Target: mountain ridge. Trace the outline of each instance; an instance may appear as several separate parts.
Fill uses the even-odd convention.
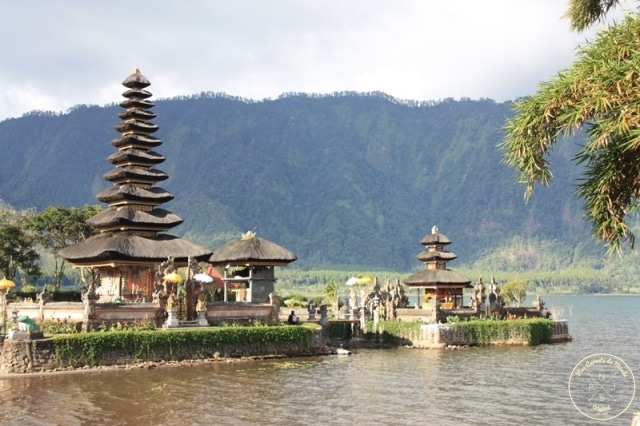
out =
[[[167,159],[156,167],[170,176],[161,186],[176,196],[163,206],[186,220],[173,233],[213,249],[251,229],[297,254],[299,267],[312,268],[315,264],[368,265],[402,271],[421,266],[415,257],[422,249],[418,242],[435,225],[454,242],[447,248],[459,255],[456,265],[493,262],[504,245],[521,244],[530,248],[530,241],[556,241],[562,266],[578,262],[575,252],[586,258],[602,256],[602,245],[593,240],[572,186],[581,169],[571,161],[577,141],[561,146],[552,158],[555,175],[550,187],[536,193],[527,204],[523,199],[524,187],[516,183],[516,173],[503,163],[498,147],[506,119],[511,113],[511,102],[497,103],[491,100],[447,99],[436,102],[398,101],[385,94],[344,92],[332,95],[288,94],[273,100],[251,101],[215,93],[153,101],[159,131],[154,134],[164,142],[156,150]],[[109,185],[101,176],[112,168],[105,158],[116,150],[109,142],[119,134],[114,130],[121,108],[114,104],[105,106],[78,106],[63,114],[36,112],[0,122],[0,146],[9,160],[0,171],[0,198],[17,209],[99,204],[94,196]],[[506,255],[500,261],[510,263]]]

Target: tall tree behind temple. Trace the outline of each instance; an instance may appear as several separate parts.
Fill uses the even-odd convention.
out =
[[[27,226],[34,233],[37,242],[53,254],[54,264],[53,279],[56,292],[60,289],[61,281],[65,273],[67,262],[57,254],[59,250],[70,245],[84,240],[97,233],[95,229],[89,226],[85,221],[102,210],[100,206],[86,204],[83,208],[51,206],[31,217]]]
[[[40,257],[36,249],[37,241],[33,234],[29,232],[25,224],[31,220],[33,212],[29,210],[21,211],[16,211],[4,205],[0,207],[0,273],[5,277],[11,280],[14,280],[19,269],[21,273],[21,280],[23,286],[28,284],[30,278],[35,278],[40,277],[41,273],[38,263]]]

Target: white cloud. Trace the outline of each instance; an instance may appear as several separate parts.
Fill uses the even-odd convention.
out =
[[[0,68],[0,119],[20,115],[33,109],[61,111],[78,104],[104,104],[120,101],[121,81],[138,66],[150,80],[155,98],[214,91],[256,99],[275,97],[284,92],[382,91],[401,99],[434,100],[450,97],[489,98],[502,101],[533,93],[538,83],[554,75],[573,61],[576,44],[586,36],[569,32],[569,21],[560,19],[568,3],[556,0],[313,0],[184,0],[180,2],[151,0],[87,2],[68,0],[43,2],[0,0],[0,39],[5,40]]]

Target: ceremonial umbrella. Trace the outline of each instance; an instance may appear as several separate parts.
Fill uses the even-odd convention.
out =
[[[371,277],[364,275],[366,276],[360,276],[362,277],[358,278],[358,284],[371,284],[372,282],[372,281]]]
[[[213,282],[214,278],[209,275],[205,273],[200,273],[193,276],[194,281],[195,280],[204,283],[209,283]]]
[[[366,276],[356,277],[351,277],[345,284],[349,286],[358,285],[368,284],[372,283],[372,279],[368,276],[364,275]]]
[[[167,282],[174,284],[182,282],[183,278],[177,273],[175,271],[164,276],[164,280]]]
[[[346,283],[346,285],[351,286],[359,284],[359,280],[356,276],[349,278]]]
[[[15,283],[11,280],[4,277],[4,278],[0,280],[0,290],[4,290],[5,291],[15,286]]]

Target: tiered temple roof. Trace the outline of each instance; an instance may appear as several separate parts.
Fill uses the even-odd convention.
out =
[[[207,260],[212,251],[164,232],[184,222],[180,217],[160,207],[164,203],[172,200],[174,195],[155,184],[168,179],[168,174],[154,167],[165,161],[165,157],[153,150],[163,142],[151,134],[158,130],[158,126],[149,121],[157,116],[149,110],[155,105],[148,99],[153,95],[145,89],[151,83],[137,70],[123,81],[123,85],[128,89],[122,94],[126,99],[119,105],[125,110],[117,115],[123,120],[114,128],[122,134],[110,142],[118,151],[106,158],[115,168],[103,175],[104,179],[114,185],[97,194],[97,199],[109,205],[106,209],[90,218],[87,223],[98,229],[100,234],[59,251],[59,255],[77,266],[103,266],[132,263],[137,264],[158,263],[173,255],[175,262],[185,264],[190,256],[199,260]]]
[[[403,280],[404,284],[410,287],[425,288],[461,288],[470,287],[470,280],[462,275],[447,268],[447,262],[458,258],[454,253],[444,250],[445,246],[451,243],[450,239],[445,235],[438,232],[438,228],[434,226],[431,233],[426,235],[421,241],[421,244],[425,246],[425,250],[416,257],[425,264],[425,269]]]

